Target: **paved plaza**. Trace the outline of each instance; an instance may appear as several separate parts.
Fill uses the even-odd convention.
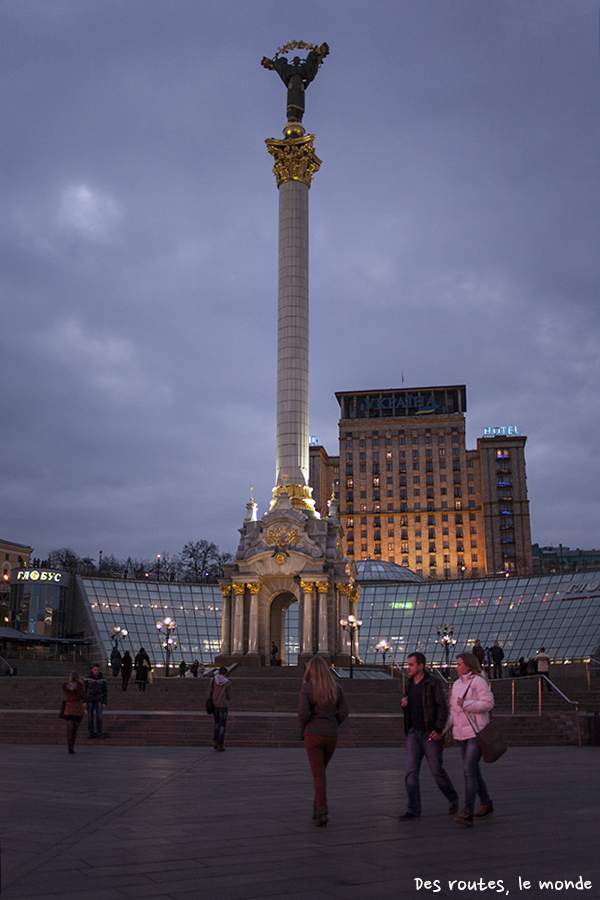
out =
[[[597,845],[600,816],[600,748],[517,748],[484,771],[498,814],[468,830],[460,827],[447,815],[447,805],[425,768],[421,774],[424,814],[420,820],[399,822],[397,816],[406,809],[403,780],[404,750],[381,749],[339,749],[329,768],[330,824],[319,830],[311,822],[312,786],[304,749],[238,748],[219,754],[208,748],[112,747],[109,740],[91,743],[84,738],[70,757],[63,746],[3,745],[2,860],[2,900],[137,900],[142,898],[240,900],[283,898],[298,900],[390,900],[431,897],[450,898],[507,896],[523,898],[600,898],[600,852]],[[453,748],[444,754],[450,775],[463,794],[458,751]],[[555,884],[539,889],[540,880]],[[576,884],[564,889],[565,878]]]

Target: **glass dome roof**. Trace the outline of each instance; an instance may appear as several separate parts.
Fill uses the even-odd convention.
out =
[[[395,583],[402,582],[424,582],[423,578],[407,568],[394,563],[381,560],[375,560],[369,559],[356,561],[357,573],[357,582],[361,583],[370,582],[381,582]]]

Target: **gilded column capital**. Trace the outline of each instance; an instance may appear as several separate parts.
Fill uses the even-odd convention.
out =
[[[261,586],[260,582],[256,583],[247,583],[246,586],[250,593],[254,595],[259,593]]]
[[[305,485],[293,485],[285,483],[277,485],[273,489],[273,498],[270,505],[270,511],[276,506],[282,494],[288,495],[291,504],[293,508],[302,510],[303,509],[313,511],[315,510],[315,502],[312,498],[312,487]]]
[[[243,595],[245,591],[246,587],[245,583],[234,583],[233,585],[233,589],[236,595]]]
[[[302,591],[306,594],[312,593],[315,587],[315,583],[313,582],[309,582],[301,581],[301,585]]]
[[[360,585],[350,589],[349,595],[351,600],[355,602],[357,602],[359,598],[361,587],[360,589]]]
[[[231,596],[232,588],[231,586],[219,586],[219,588],[222,594],[223,598],[223,599],[228,598]]]
[[[346,595],[350,596],[352,589],[351,584],[337,584],[336,586],[337,590],[340,595]]]
[[[318,593],[323,594],[323,593],[327,593],[329,589],[329,582],[325,581],[320,581],[322,582],[316,582],[316,585]]]
[[[305,136],[280,140],[271,138],[265,141],[268,151],[275,159],[273,170],[278,187],[289,181],[299,181],[305,184],[310,188],[314,174],[319,170],[322,161],[315,155],[313,143],[316,135],[305,135]]]

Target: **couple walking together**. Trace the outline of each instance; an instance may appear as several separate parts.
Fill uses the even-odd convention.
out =
[[[454,820],[460,825],[471,827],[475,819],[484,819],[494,814],[493,805],[480,770],[481,752],[476,735],[489,721],[489,711],[494,707],[494,697],[481,673],[480,663],[474,654],[466,652],[458,654],[456,668],[459,678],[452,686],[450,715],[440,680],[425,671],[425,656],[417,651],[409,656],[407,666],[409,677],[402,703],[407,737],[406,754],[406,767],[407,811],[399,818],[403,820],[418,819],[421,814],[419,774],[422,761],[425,756],[431,772],[438,786],[449,802],[449,813],[454,816],[458,811],[458,794],[442,764],[444,737],[451,729],[462,758],[465,787],[465,801],[463,810]],[[478,812],[474,812],[477,794],[481,802]]]

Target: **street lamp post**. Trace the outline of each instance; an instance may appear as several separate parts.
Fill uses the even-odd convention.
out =
[[[115,626],[110,633],[110,637],[113,644],[114,649],[118,649],[120,643],[128,634],[127,630],[118,626]]]
[[[340,624],[344,630],[348,632],[350,636],[351,653],[350,654],[350,678],[353,679],[353,665],[355,641],[356,636],[362,625],[362,621],[356,619],[355,615],[350,615],[346,618],[340,619]]]
[[[446,667],[449,667],[449,654],[450,646],[456,644],[456,640],[452,636],[454,632],[454,627],[444,623],[441,627],[437,625],[436,630],[439,637],[439,641],[445,651]]]
[[[157,554],[157,582],[161,581],[160,580],[160,572],[161,554]]]
[[[177,627],[177,623],[169,617],[165,617],[162,621],[156,623],[156,627],[161,635],[164,639],[162,645],[165,651],[166,659],[166,677],[169,677],[170,653],[178,647],[178,643],[171,636]]]
[[[386,656],[390,649],[390,643],[386,640],[381,640],[376,646],[376,652],[379,651],[382,655],[382,663],[385,668],[385,664]]]

